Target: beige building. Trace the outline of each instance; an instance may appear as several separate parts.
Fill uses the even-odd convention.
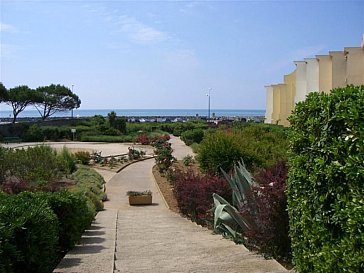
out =
[[[318,55],[313,58],[306,58],[302,61],[295,61],[296,69],[290,74],[284,76],[284,83],[265,86],[266,90],[266,106],[265,123],[277,124],[285,126],[289,126],[288,118],[292,112],[296,103],[304,101],[307,95],[312,92],[322,92],[329,93],[333,88],[344,87],[349,84],[360,85],[364,85],[364,35],[361,47],[347,47],[342,51],[330,51],[328,55]]]

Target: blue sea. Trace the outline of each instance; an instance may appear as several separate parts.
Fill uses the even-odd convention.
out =
[[[138,117],[187,117],[196,116],[205,117],[209,115],[207,109],[76,109],[72,112],[74,117],[90,117],[96,115],[100,115],[105,116],[112,111],[116,112],[117,116]],[[211,109],[211,116],[215,115],[217,117],[246,117],[265,116],[265,110],[251,110],[233,109],[235,110],[227,109]],[[39,113],[35,110],[25,110],[19,114],[18,117],[40,117]],[[58,112],[51,117],[71,117],[72,114],[70,110],[66,112]],[[10,110],[6,111],[2,110],[4,111],[0,111],[0,118],[8,118],[12,116],[12,112]]]

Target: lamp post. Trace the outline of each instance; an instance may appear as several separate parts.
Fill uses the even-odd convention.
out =
[[[73,107],[71,110],[71,117],[73,120]],[[72,92],[73,94],[73,89],[74,85],[72,83]]]
[[[208,92],[209,93],[205,95],[208,96],[208,121],[210,118],[210,110],[212,109],[210,107],[211,103],[210,105],[211,99],[211,92],[212,88],[209,88]]]

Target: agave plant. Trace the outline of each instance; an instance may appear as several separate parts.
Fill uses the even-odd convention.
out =
[[[219,232],[236,240],[240,239],[242,235],[239,231],[244,232],[252,228],[252,222],[247,218],[242,216],[239,211],[244,203],[247,202],[246,196],[251,192],[253,186],[257,186],[257,184],[245,167],[243,160],[234,166],[234,173],[230,177],[226,172],[222,171],[229,184],[232,189],[232,205],[219,195],[214,193],[213,195],[215,207],[214,214],[214,229]]]
[[[251,223],[240,214],[237,209],[230,204],[223,198],[217,194],[214,193],[213,196],[215,206],[214,217],[214,230],[225,235],[226,236],[231,237],[236,241],[240,239],[243,235],[238,231],[248,231],[251,227]]]
[[[222,171],[230,186],[232,190],[232,200],[233,206],[240,210],[242,206],[246,200],[246,196],[250,193],[253,186],[259,186],[254,180],[252,176],[248,170],[247,170],[243,161],[241,161],[234,165],[234,170],[233,175],[229,176],[226,172]]]

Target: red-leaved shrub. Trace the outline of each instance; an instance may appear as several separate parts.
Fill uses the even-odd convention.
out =
[[[289,228],[289,224],[287,208],[287,200],[285,192],[286,188],[286,183],[288,170],[286,162],[280,161],[273,166],[269,168],[261,170],[254,178],[256,182],[260,185],[253,188],[251,193],[247,195],[247,201],[244,205],[241,213],[252,220],[254,224],[253,228],[244,234],[248,239],[247,243],[253,247],[257,247],[266,254],[275,258],[284,259],[289,260],[291,255],[290,240],[288,234]]]
[[[141,144],[144,145],[148,145],[152,142],[151,141],[150,137],[146,134],[141,134],[136,138],[136,142]]]
[[[182,213],[192,220],[202,225],[210,225],[213,221],[213,214],[211,210],[214,204],[212,194],[216,193],[230,201],[231,199],[231,190],[227,181],[223,178],[217,176],[199,175],[189,170],[187,173],[178,173],[175,184],[174,192],[180,209]]]

